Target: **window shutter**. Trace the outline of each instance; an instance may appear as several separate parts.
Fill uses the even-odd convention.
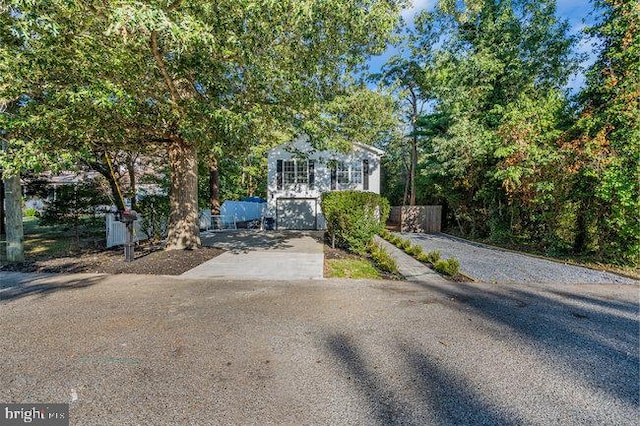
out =
[[[314,188],[315,180],[315,165],[314,160],[309,160],[308,163],[308,174],[309,174],[308,178],[309,188]]]
[[[332,165],[331,168],[331,190],[336,190],[337,176],[337,167],[336,165]]]
[[[363,190],[368,191],[369,189],[369,163],[368,159],[364,159],[363,162],[362,166],[363,180]]]
[[[282,190],[283,188],[283,160],[277,160],[277,190]]]

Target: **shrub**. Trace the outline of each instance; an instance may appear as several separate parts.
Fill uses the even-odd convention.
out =
[[[366,254],[368,243],[372,240],[373,236],[380,233],[384,228],[390,209],[388,201],[376,193],[348,190],[350,191],[336,191],[323,193],[321,199],[321,208],[327,224],[327,231],[333,246],[338,246],[359,254]]]
[[[393,234],[390,234],[390,236],[388,240],[391,244],[398,246],[401,240],[402,239]]]
[[[141,225],[141,230],[148,235],[151,240],[157,241],[166,237],[167,231],[167,226],[169,219],[170,206],[168,197],[164,195],[147,195],[139,201],[137,205],[138,212],[142,220]]]
[[[433,250],[435,251],[431,251],[426,254],[427,262],[428,262],[435,265],[440,259],[440,252],[437,250]]]
[[[80,223],[81,218],[94,215],[98,206],[110,204],[110,200],[98,181],[93,179],[81,182],[75,185],[61,185],[56,191],[56,198],[45,203],[41,217],[40,224],[44,226],[61,225],[73,226],[77,229]]]
[[[423,250],[421,246],[415,245],[411,245],[411,246],[405,249],[405,252],[410,255],[415,257],[423,253]]]
[[[384,239],[388,241],[392,236],[392,235],[388,230],[383,228],[380,232],[380,234],[379,235]]]
[[[408,249],[411,245],[411,241],[409,240],[405,240],[400,238],[399,241],[399,243],[397,245],[398,247],[404,250]]]
[[[25,210],[24,215],[27,217],[38,217],[39,215],[39,213],[37,209],[33,208],[29,208]]]
[[[428,255],[429,254],[422,252],[424,253],[419,253],[416,257],[417,260],[424,263],[431,263],[429,259],[430,259]]]
[[[397,264],[394,258],[383,248],[379,246],[372,241],[368,246],[368,250],[370,255],[377,267],[383,270],[393,274],[399,274]]]
[[[454,258],[450,258],[445,260],[439,260],[434,264],[434,268],[436,271],[449,276],[455,276],[459,271],[459,262]]]

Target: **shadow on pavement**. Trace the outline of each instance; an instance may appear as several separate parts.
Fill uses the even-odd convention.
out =
[[[444,296],[450,305],[463,310],[468,310],[491,322],[508,326],[511,330],[544,352],[560,365],[571,368],[572,372],[596,388],[637,406],[640,400],[640,390],[637,385],[640,378],[640,360],[638,350],[640,343],[639,322],[640,306],[636,305],[634,310],[627,302],[610,302],[588,295],[574,295],[580,304],[568,303],[546,295],[541,290],[533,291],[523,288],[493,291],[484,287],[477,287],[472,284],[460,284],[445,287],[422,283],[415,284]]]
[[[46,296],[56,292],[75,290],[85,288],[99,283],[105,279],[105,276],[99,275],[83,276],[79,277],[42,274],[5,273],[0,279],[0,303],[16,300],[27,296],[36,295]]]
[[[352,343],[348,337],[341,334],[337,334],[329,338],[327,343],[330,351],[341,365],[344,366],[348,374],[353,377],[353,382],[359,387],[359,391],[363,393],[374,411],[376,416],[382,424],[395,424],[395,419],[402,411],[402,405],[395,398],[393,394],[385,389],[385,385],[372,368],[368,367],[357,347]]]
[[[398,356],[403,357],[408,367],[410,376],[415,378],[412,391],[422,405],[430,408],[439,424],[511,425],[518,423],[502,415],[497,408],[489,406],[470,390],[472,386],[463,380],[445,371],[426,355],[402,345],[397,352]],[[329,337],[327,346],[338,362],[346,371],[348,377],[365,397],[380,424],[406,424],[408,419],[410,424],[418,420],[413,418],[415,414],[407,404],[399,401],[372,366],[368,366],[366,361],[356,346],[344,335],[339,334]]]
[[[413,376],[417,377],[417,390],[422,403],[431,408],[437,418],[437,424],[450,425],[514,425],[520,423],[514,419],[510,419],[500,412],[498,407],[493,407],[483,401],[480,396],[473,391],[473,386],[462,379],[440,367],[437,361],[415,349],[402,346],[402,352]]]
[[[220,231],[203,233],[201,236],[203,246],[215,247],[234,252],[244,252],[256,250],[273,249],[281,250],[294,247],[287,240],[304,236],[309,236],[317,240],[317,232],[276,231],[242,230],[236,231]]]
[[[640,362],[638,350],[640,343],[639,322],[640,306],[623,300],[603,300],[601,296],[544,291],[539,289],[488,288],[470,284],[455,284],[437,285],[412,281],[413,286],[403,293],[415,303],[424,295],[424,303],[438,303],[500,326],[504,326],[530,344],[530,351],[541,357],[543,362],[569,379],[577,379],[629,405],[637,407],[640,399]],[[518,424],[519,420],[506,413],[499,407],[485,401],[464,378],[443,368],[441,363],[420,349],[401,344],[396,353],[406,364],[414,380],[409,392],[433,412],[438,424]],[[329,336],[325,344],[337,363],[353,379],[353,386],[362,394],[381,424],[394,424],[410,418],[412,414],[399,395],[395,395],[384,379],[350,338],[340,334]],[[401,295],[394,287],[380,288]]]

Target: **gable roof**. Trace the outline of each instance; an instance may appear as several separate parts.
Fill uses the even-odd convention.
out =
[[[359,142],[352,142],[353,146],[372,153],[378,156],[383,156],[386,152],[370,145]],[[268,152],[276,151],[276,149],[280,149],[284,146],[293,144],[299,142],[306,143],[310,145],[309,141],[309,137],[303,134],[293,139],[278,145],[272,148]],[[319,152],[326,151],[324,150],[319,150]],[[328,151],[333,151],[331,150],[325,150]]]
[[[385,153],[386,152],[373,146],[358,142],[353,142],[353,145],[372,152],[380,156],[384,155]]]

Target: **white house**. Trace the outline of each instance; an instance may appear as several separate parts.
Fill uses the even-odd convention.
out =
[[[325,229],[325,223],[320,207],[320,194],[328,191],[352,189],[380,193],[380,160],[385,151],[360,143],[353,143],[351,152],[345,153],[330,151],[318,151],[312,147],[307,136],[303,135],[295,139],[271,149],[268,153],[268,212],[275,220],[276,229]]]

